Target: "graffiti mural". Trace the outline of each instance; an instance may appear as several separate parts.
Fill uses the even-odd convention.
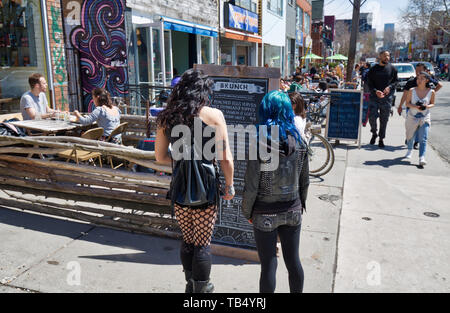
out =
[[[104,88],[109,91],[112,97],[126,97],[128,90],[127,58],[126,49],[126,40],[124,12],[125,10],[125,0],[117,0],[113,1],[105,0],[86,0],[82,1],[63,1],[65,9],[72,7],[73,9],[66,19],[66,24],[74,24],[78,21],[81,24],[73,28],[68,38],[71,44],[79,52],[80,72],[83,97],[83,110],[88,112],[92,111],[94,106],[91,95],[91,91],[98,87]],[[79,18],[76,16],[79,11]]]
[[[54,69],[54,78],[56,81],[55,88],[60,88],[61,94],[61,102],[56,104],[57,109],[62,110],[68,110],[69,108],[67,105],[67,100],[64,93],[64,87],[65,89],[67,75],[66,74],[66,68],[64,48],[63,39],[63,32],[59,24],[61,13],[60,9],[53,6],[51,6],[51,36],[54,41],[54,45],[52,49],[52,54]]]

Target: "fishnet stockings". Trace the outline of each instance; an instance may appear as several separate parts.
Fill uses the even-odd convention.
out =
[[[197,209],[186,207],[182,207],[176,204],[175,205],[175,215],[182,232],[184,241],[188,244],[193,244],[196,246],[207,246],[210,244],[217,215],[216,205],[212,205],[204,209]]]

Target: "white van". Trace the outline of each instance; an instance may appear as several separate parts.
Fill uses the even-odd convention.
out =
[[[416,74],[415,69],[413,65],[409,63],[392,63],[392,65],[396,68],[398,72],[398,76],[397,91],[402,91],[404,88],[407,82],[410,78],[412,78],[416,77]]]

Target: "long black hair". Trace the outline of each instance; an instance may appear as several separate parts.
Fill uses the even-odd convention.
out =
[[[213,81],[201,72],[197,70],[189,69],[182,75],[180,80],[174,88],[168,99],[166,109],[159,113],[157,119],[157,126],[163,128],[167,131],[171,130],[174,126],[182,124],[192,128],[194,122],[194,118],[198,116],[200,109],[205,106],[209,105],[212,93]]]

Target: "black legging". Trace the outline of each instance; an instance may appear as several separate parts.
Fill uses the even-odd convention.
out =
[[[295,226],[282,225],[273,231],[269,232],[260,231],[254,228],[255,239],[261,264],[260,289],[260,293],[271,293],[275,292],[276,280],[277,258],[276,251],[277,235],[279,235],[282,247],[283,256],[289,275],[289,284],[291,293],[298,293],[303,292],[304,274],[299,255],[299,246],[301,225]]]

